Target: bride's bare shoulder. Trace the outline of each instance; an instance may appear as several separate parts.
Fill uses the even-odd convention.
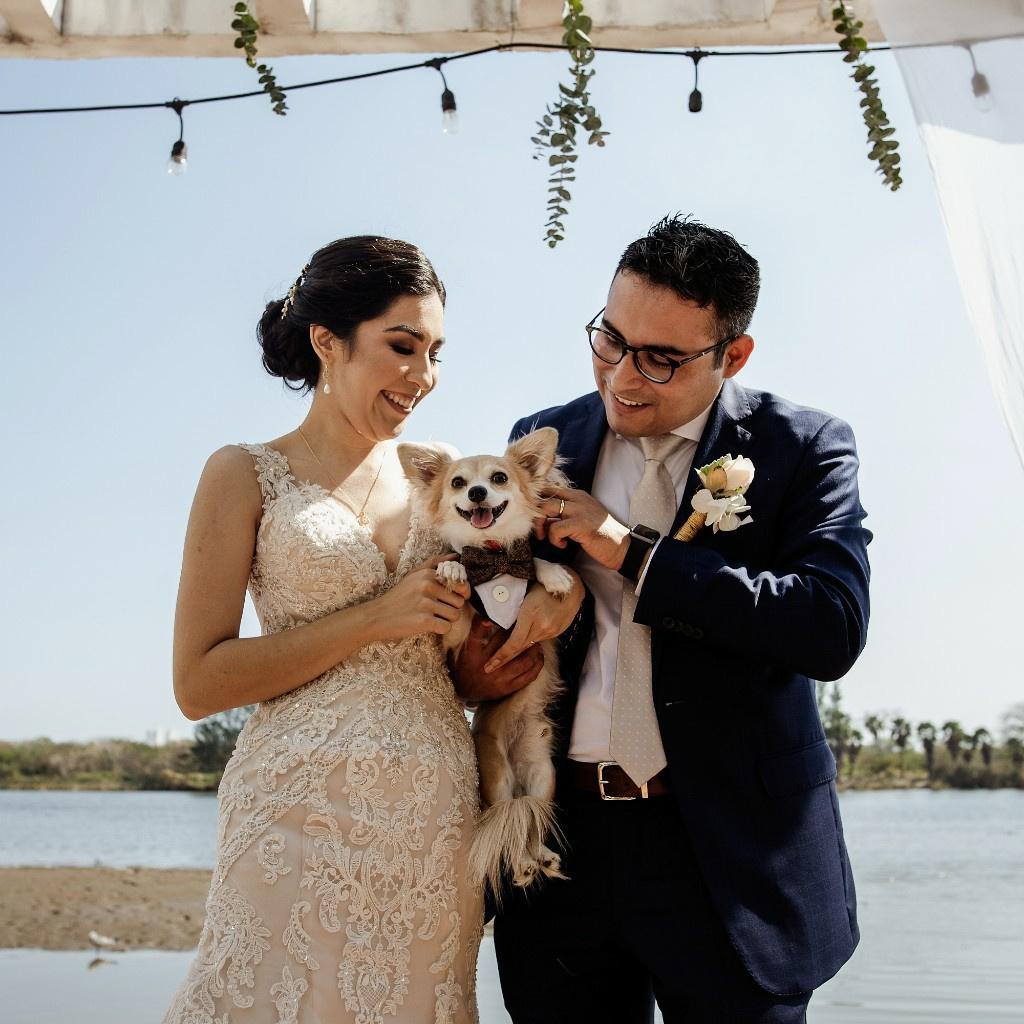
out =
[[[205,464],[199,484],[198,492],[215,495],[220,499],[235,500],[258,511],[263,506],[259,482],[254,462],[254,453],[241,445],[232,444],[223,446],[211,454]],[[258,449],[266,446],[251,446]]]

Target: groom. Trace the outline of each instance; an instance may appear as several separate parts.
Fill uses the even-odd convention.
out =
[[[809,995],[848,960],[858,941],[854,888],[836,800],[836,769],[816,708],[814,680],[837,680],[851,668],[866,640],[869,571],[853,434],[843,421],[735,383],[755,345],[747,332],[759,289],[758,264],[730,235],[687,219],[666,218],[624,251],[605,306],[587,325],[597,392],[518,421],[514,437],[540,426],[555,426],[573,489],[556,490],[545,502],[547,544],[578,570],[594,600],[561,651],[566,691],[556,709],[559,822],[566,879],[506,893],[494,933],[504,998],[514,1024],[638,1024],[651,1021],[656,1000],[667,1024],[786,1024],[805,1020]],[[691,512],[691,498],[703,485],[695,470],[725,455],[751,460],[754,474],[740,504],[750,506],[684,542],[675,536]]]

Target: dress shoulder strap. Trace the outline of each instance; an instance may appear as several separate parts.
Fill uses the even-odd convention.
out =
[[[246,451],[253,457],[255,469],[263,498],[263,508],[267,507],[268,503],[286,490],[292,482],[292,476],[287,458],[280,452],[264,444],[241,443],[237,446]]]

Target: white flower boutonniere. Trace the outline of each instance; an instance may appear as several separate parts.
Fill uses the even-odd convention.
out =
[[[694,495],[691,503],[694,510],[676,534],[674,539],[686,542],[691,542],[705,525],[711,525],[715,533],[732,531],[753,521],[751,516],[742,516],[752,508],[746,501],[744,495],[754,477],[754,465],[750,459],[743,457],[733,459],[732,455],[724,455],[696,471],[704,487]]]

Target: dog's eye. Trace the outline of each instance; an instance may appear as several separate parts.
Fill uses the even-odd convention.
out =
[[[452,488],[457,490],[462,489],[465,485],[465,480],[461,477],[457,476],[452,479],[451,484]]]
[[[496,471],[491,476],[490,480],[492,484],[501,485],[508,483],[508,475],[500,471]]]

